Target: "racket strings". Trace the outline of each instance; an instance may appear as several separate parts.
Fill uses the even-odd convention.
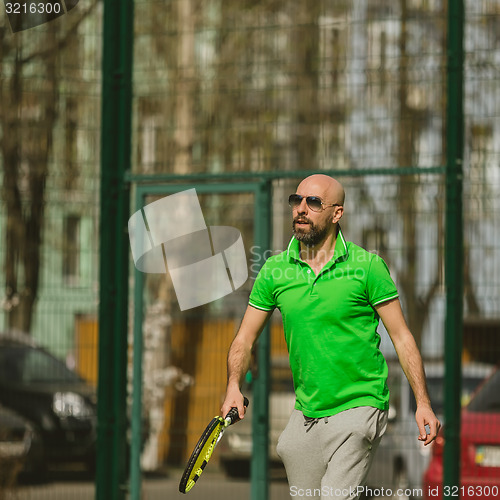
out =
[[[215,434],[212,441],[205,454],[204,459],[202,463],[199,468],[195,471],[196,478],[192,478],[195,482],[206,466],[212,454],[216,444],[217,444],[220,439],[222,433],[221,432],[219,427],[219,432],[215,433]]]

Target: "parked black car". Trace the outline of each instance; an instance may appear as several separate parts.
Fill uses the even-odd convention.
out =
[[[28,451],[27,462],[27,470],[34,472],[42,471],[48,463],[59,462],[85,462],[88,466],[93,468],[95,464],[97,409],[97,400],[95,390],[77,374],[71,370],[60,360],[38,345],[29,336],[17,333],[0,333],[0,404],[15,411],[29,421],[32,426],[35,440],[40,442],[39,450]]]
[[[33,429],[30,423],[20,415],[11,410],[0,405],[0,493],[6,489],[16,484],[17,477],[23,468],[28,454],[36,444],[34,437]]]

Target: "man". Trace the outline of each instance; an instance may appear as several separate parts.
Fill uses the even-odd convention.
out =
[[[441,425],[433,412],[427,390],[422,360],[414,339],[404,320],[396,288],[383,259],[345,240],[338,224],[343,214],[344,189],[338,181],[326,175],[313,175],[303,180],[289,200],[293,213],[293,237],[286,251],[267,260],[256,279],[242,323],[228,353],[228,378],[226,396],[221,411],[224,416],[233,405],[238,408],[240,418],[244,418],[243,397],[239,389],[249,367],[252,347],[275,308],[281,311],[297,401],[289,422],[279,440],[277,450],[285,466],[291,491],[296,497],[301,492],[321,492],[322,498],[356,498],[362,489],[372,458],[386,427],[388,406],[387,365],[379,348],[380,336],[376,331],[380,318],[384,323],[415,396],[417,408],[415,417],[419,433],[418,439],[427,445],[435,439]]]

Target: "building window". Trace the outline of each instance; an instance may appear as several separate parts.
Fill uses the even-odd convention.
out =
[[[63,224],[63,245],[62,268],[63,278],[65,285],[74,286],[78,284],[80,269],[80,216],[72,214],[65,217]]]

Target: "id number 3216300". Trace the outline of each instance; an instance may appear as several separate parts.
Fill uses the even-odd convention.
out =
[[[60,2],[56,0],[52,2],[11,2],[5,3],[6,14],[59,14],[63,10],[62,6]]]
[[[486,498],[487,497],[498,498],[500,490],[498,486],[488,486],[490,485],[480,486],[473,485],[467,486],[450,486],[446,485],[441,488],[437,486],[433,488],[429,486],[428,497],[461,497],[459,498],[468,497]],[[442,489],[442,491],[438,490]]]

